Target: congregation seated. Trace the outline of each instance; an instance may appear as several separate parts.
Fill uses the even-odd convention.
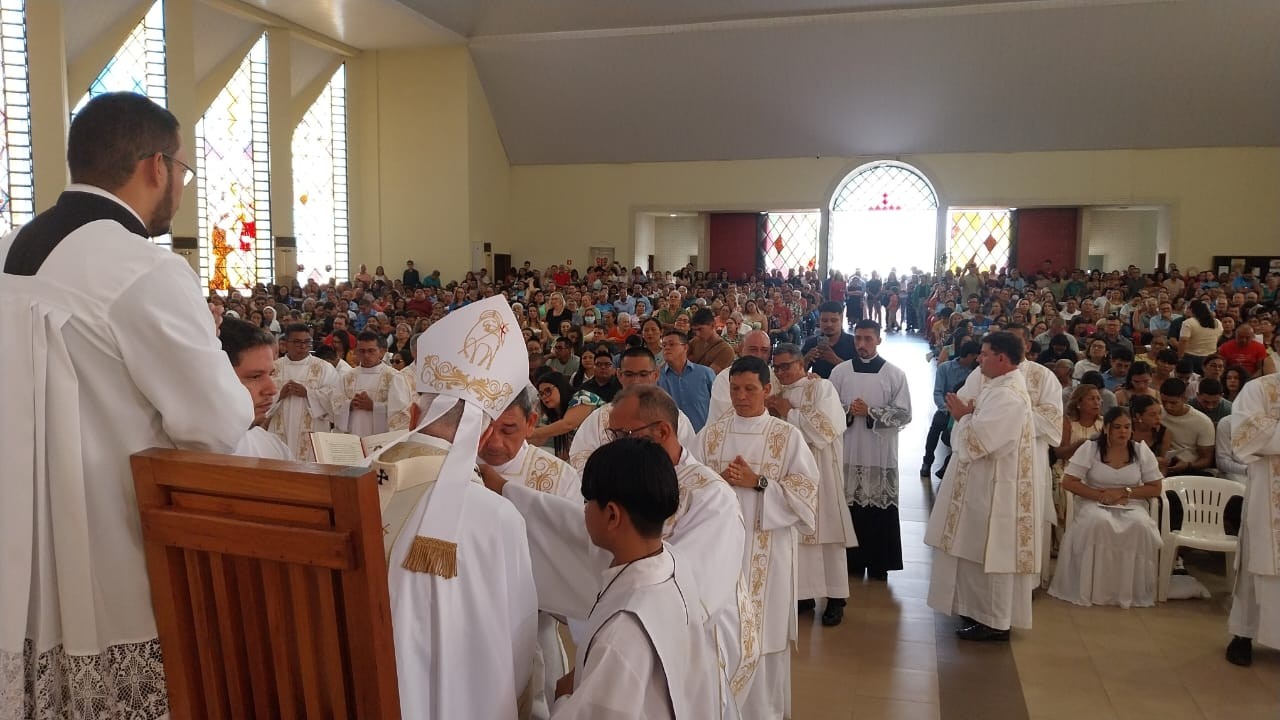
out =
[[[1062,481],[1063,490],[1075,496],[1074,514],[1064,536],[1049,595],[1079,605],[1118,605],[1125,608],[1151,606],[1156,600],[1158,555],[1161,544],[1160,532],[1144,501],[1160,496],[1162,475],[1155,456],[1145,443],[1133,442],[1133,425],[1128,408],[1115,407],[1102,418],[1102,432],[1095,440],[1082,443],[1068,461]]]

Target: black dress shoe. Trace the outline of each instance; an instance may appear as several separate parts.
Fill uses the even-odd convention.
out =
[[[927,463],[922,466],[919,477],[923,478],[928,478],[930,475],[931,463]]]
[[[828,601],[828,604],[821,618],[821,624],[828,627],[839,625],[842,621],[845,607],[844,604],[836,604]]]
[[[878,571],[868,570],[867,575],[868,579],[882,582],[887,581],[888,575],[888,571]]]
[[[1225,656],[1228,662],[1238,666],[1247,667],[1252,664],[1252,643],[1250,638],[1235,636],[1228,646],[1226,650]]]
[[[961,622],[960,627],[964,628],[977,623],[975,619],[965,615],[958,615]]]
[[[816,599],[807,599],[798,601],[797,608],[798,613],[802,614],[815,611],[816,605]]]
[[[1010,638],[1010,630],[999,630],[985,625],[979,622],[975,623],[966,627],[956,631],[957,637],[963,640],[983,642],[982,641],[1008,642]]]

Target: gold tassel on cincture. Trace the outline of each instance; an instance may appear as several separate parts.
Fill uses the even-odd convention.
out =
[[[409,551],[402,565],[404,569],[414,572],[430,574],[449,579],[457,576],[457,544],[439,539],[420,536],[415,536]]]

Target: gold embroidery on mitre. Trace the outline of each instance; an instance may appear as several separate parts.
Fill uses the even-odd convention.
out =
[[[498,311],[490,309],[483,312],[469,331],[463,342],[460,352],[471,364],[489,370],[505,340],[508,328]]]
[[[463,390],[470,394],[487,409],[496,410],[505,408],[514,390],[512,384],[485,378],[473,378],[461,369],[435,355],[430,355],[423,359],[420,381],[437,392],[448,390]]]

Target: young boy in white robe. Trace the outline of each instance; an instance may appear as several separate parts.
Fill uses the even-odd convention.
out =
[[[658,443],[626,437],[598,448],[585,465],[583,485],[585,526],[593,544],[612,555],[611,565],[603,572],[602,588],[588,617],[587,641],[579,650],[574,670],[558,683],[552,720],[603,718],[659,720],[701,720],[718,716],[719,668],[706,614],[687,562],[661,541],[664,522],[678,509],[680,491],[675,469],[667,452]]]
[[[241,456],[285,460],[293,459],[287,446],[275,435],[267,431],[263,426],[275,401],[277,390],[272,378],[276,353],[276,339],[270,332],[245,321],[233,318],[224,318],[218,338],[239,379],[249,393],[254,403],[254,424],[241,439],[233,454]]]

